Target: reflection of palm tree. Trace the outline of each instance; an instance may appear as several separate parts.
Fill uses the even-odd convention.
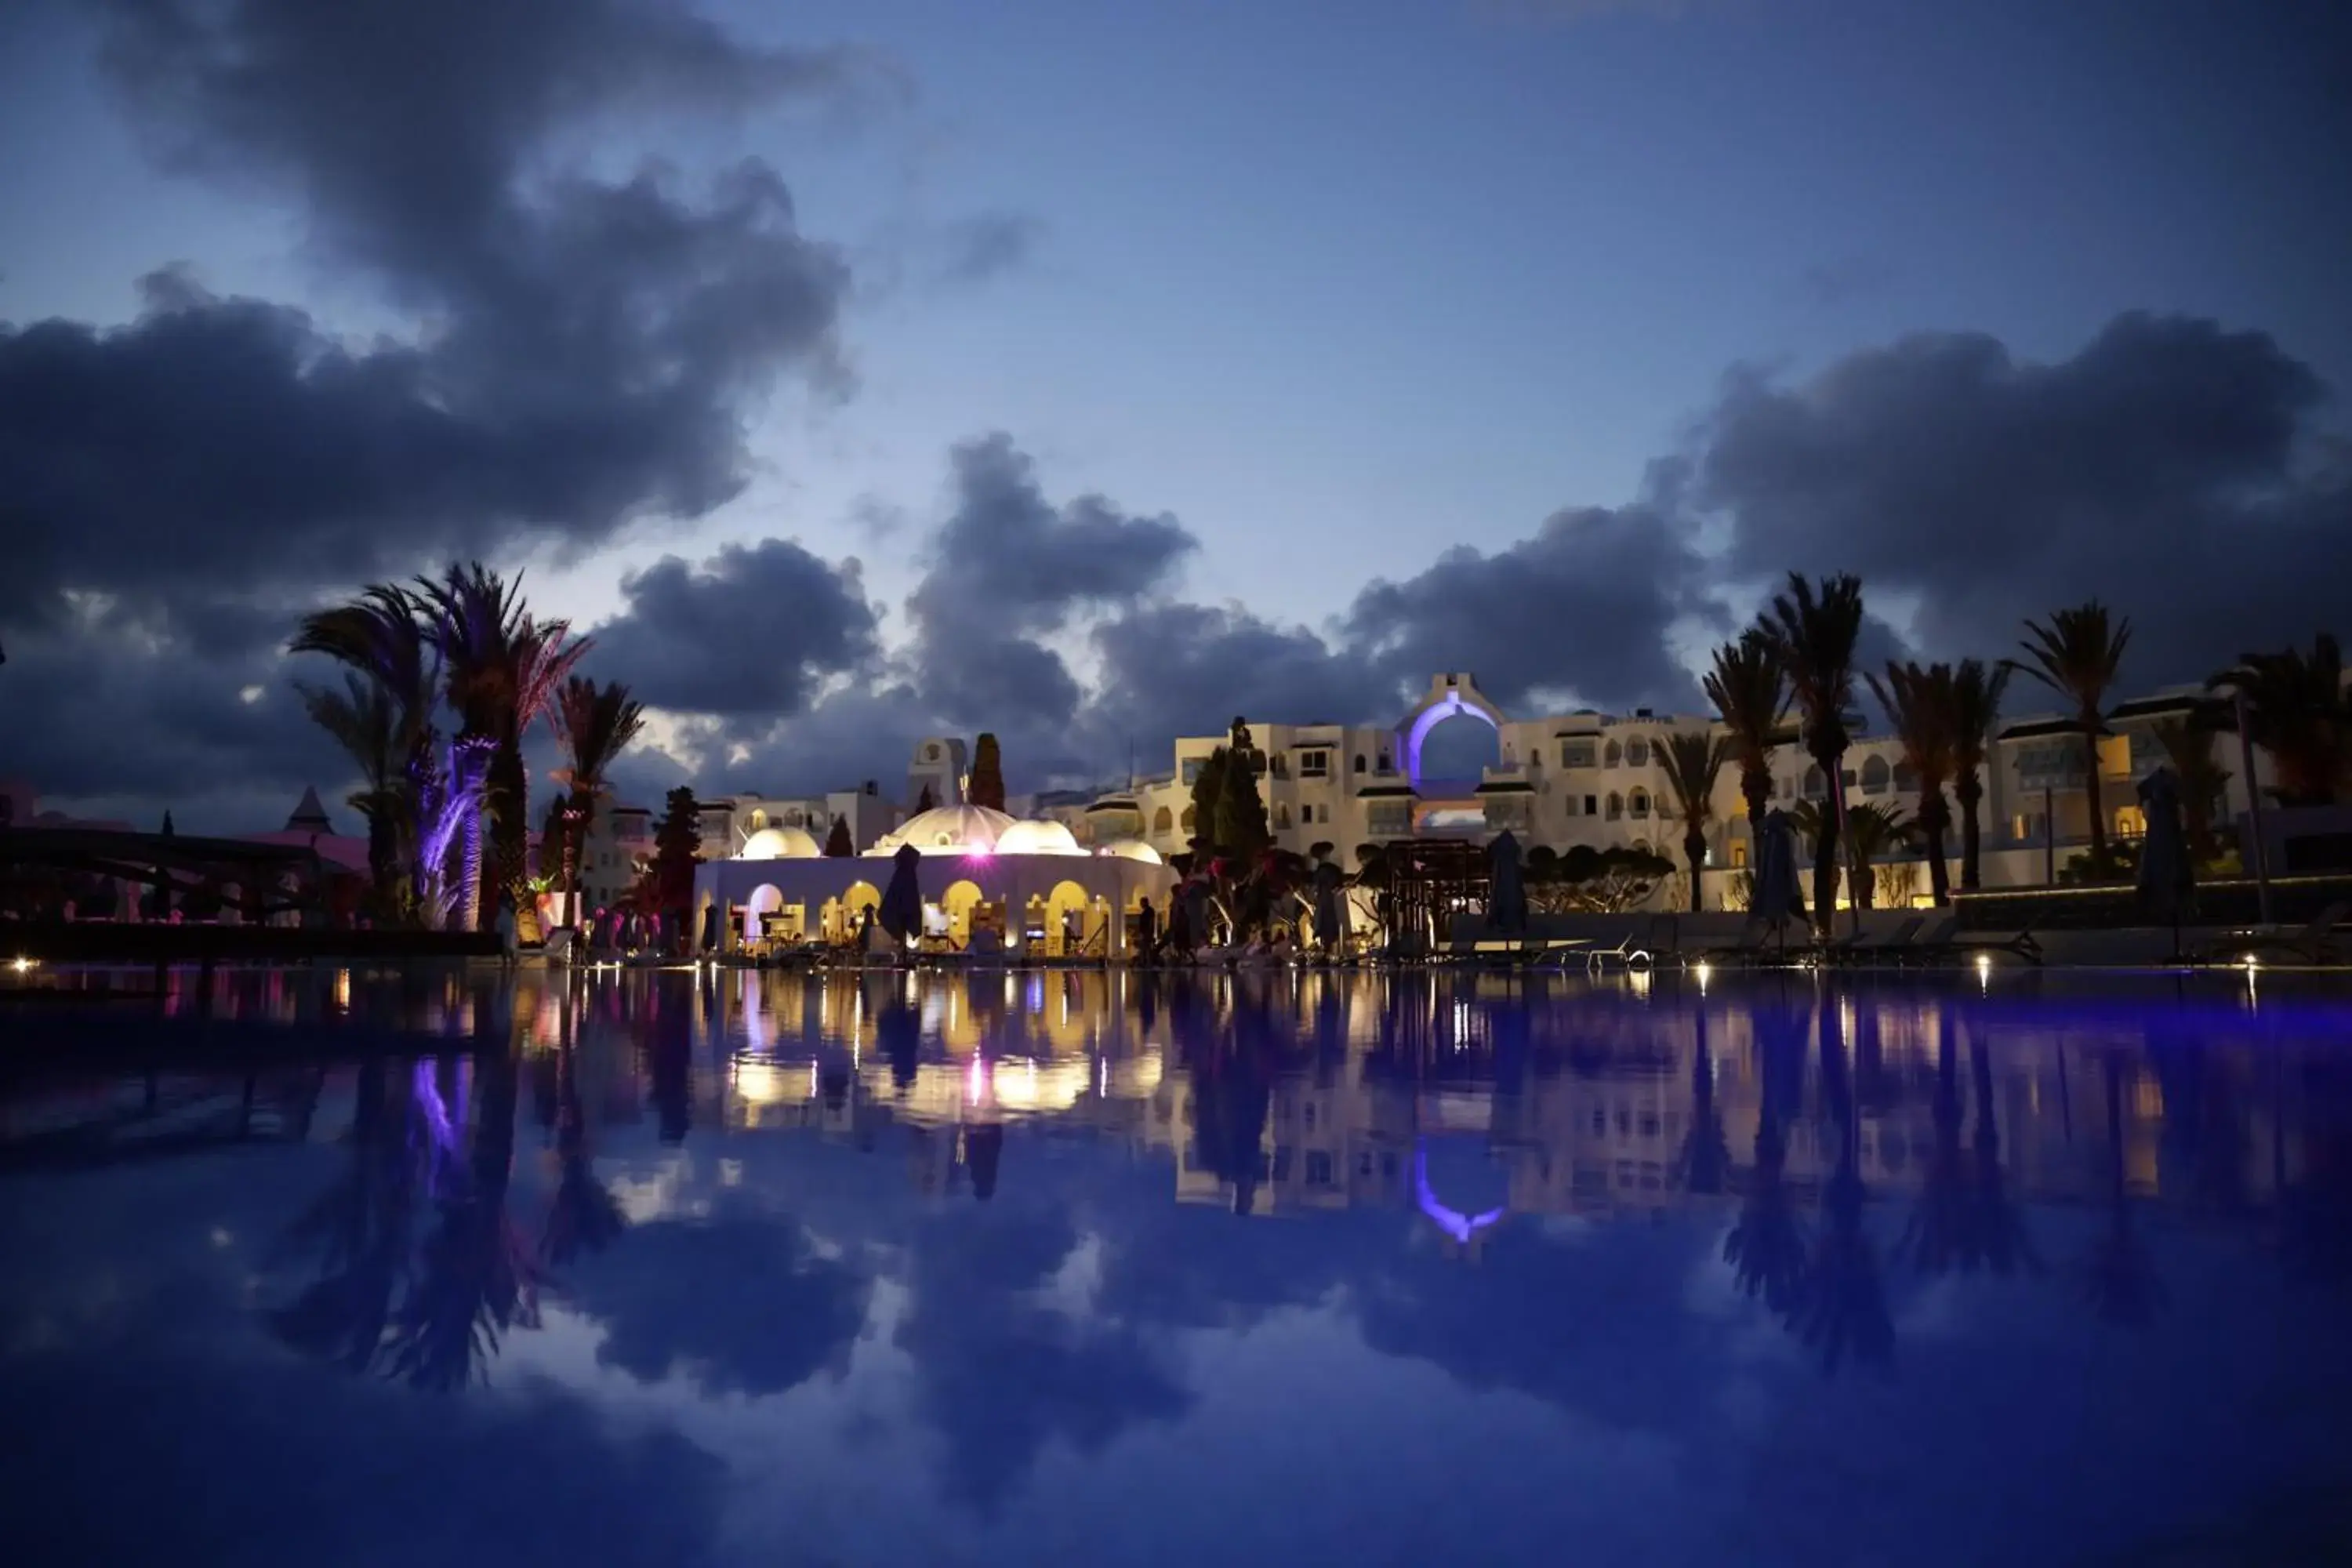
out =
[[[1805,1240],[1785,1184],[1786,1142],[1783,1129],[1790,1054],[1794,1047],[1784,1016],[1759,1016],[1759,1092],[1750,1178],[1738,1218],[1725,1239],[1723,1253],[1743,1294],[1752,1300],[1760,1296],[1769,1310],[1779,1316],[1793,1309],[1801,1281]]]
[[[1721,1194],[1730,1160],[1727,1140],[1717,1100],[1713,1062],[1706,1042],[1704,1013],[1694,1015],[1696,1038],[1692,1069],[1692,1107],[1690,1125],[1676,1163],[1676,1173],[1685,1190],[1697,1194]]]
[[[2021,1268],[2038,1276],[2044,1267],[2023,1226],[2022,1212],[2007,1195],[1996,1116],[1994,1088],[1988,1047],[1980,1037],[1970,1041],[1971,1080],[1976,1114],[1972,1141],[1975,1170],[1971,1192],[1975,1213],[1972,1224],[1976,1250],[1993,1275],[2008,1277]]]
[[[2116,1327],[2143,1328],[2151,1322],[2163,1303],[2165,1294],[2146,1246],[2135,1231],[2127,1192],[2123,1145],[2121,1057],[2110,1053],[2105,1063],[2110,1210],[2108,1223],[2085,1260],[2083,1282],[2084,1298],[2100,1321]]]
[[[1963,1118],[1958,1075],[1957,1032],[1948,1016],[1940,1033],[1935,1090],[1932,1099],[1934,1149],[1923,1178],[1918,1203],[1894,1251],[1912,1268],[1931,1278],[1956,1271],[1973,1272],[1984,1263],[1973,1223],[1976,1204],[1969,1189],[1970,1172],[1962,1146]]]
[[[550,1267],[563,1267],[583,1252],[600,1253],[625,1228],[625,1221],[614,1196],[595,1174],[589,1152],[586,1118],[578,1090],[574,1045],[567,1038],[558,1055],[556,1143],[560,1177],[540,1239],[540,1257]]]
[[[395,1112],[388,1103],[383,1062],[367,1062],[359,1068],[353,1120],[349,1133],[351,1168],[294,1224],[293,1238],[321,1244],[321,1275],[289,1305],[269,1314],[272,1331],[290,1346],[357,1373],[371,1369],[382,1345],[395,1294],[407,1276],[417,1171],[410,1143],[409,1100],[404,1095]]]
[[[1886,1364],[1892,1358],[1895,1333],[1874,1247],[1862,1222],[1868,1194],[1859,1168],[1859,1112],[1832,1008],[1822,1013],[1821,1056],[1823,1106],[1840,1131],[1838,1161],[1824,1190],[1822,1205],[1825,1223],[1817,1237],[1791,1325],[1822,1358],[1825,1372],[1833,1373],[1849,1352],[1861,1364]]]
[[[500,1048],[475,1058],[480,1078],[470,1158],[439,1205],[441,1221],[421,1252],[419,1276],[403,1303],[389,1351],[388,1371],[419,1387],[444,1390],[463,1387],[497,1350],[500,1335],[513,1326],[536,1327],[539,1268],[506,1210],[519,1093],[519,1065],[511,1048]]]

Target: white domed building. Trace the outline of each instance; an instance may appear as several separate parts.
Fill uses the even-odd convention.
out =
[[[959,803],[918,814],[856,857],[827,857],[812,835],[793,827],[771,827],[751,835],[732,858],[705,860],[696,869],[696,931],[716,933],[720,951],[857,941],[867,911],[878,906],[902,847],[918,851],[917,873],[925,908],[924,950],[946,952],[1003,952],[1055,958],[1124,958],[1133,951],[1135,922],[1147,898],[1163,922],[1177,876],[1146,843],[1127,839],[1089,852],[1060,821],[1024,820],[988,807]]]

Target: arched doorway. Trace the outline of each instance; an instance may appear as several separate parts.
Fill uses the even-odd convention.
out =
[[[959,947],[969,945],[972,932],[975,918],[978,914],[982,924],[989,924],[989,915],[993,913],[979,886],[970,879],[959,879],[949,886],[940,896],[938,905],[946,921],[946,935]],[[982,914],[982,910],[989,910],[989,914]],[[1001,926],[1001,917],[995,922]]]
[[[1087,923],[1095,899],[1076,881],[1066,880],[1056,883],[1045,900],[1045,937],[1047,956],[1060,957],[1076,956],[1091,929]]]

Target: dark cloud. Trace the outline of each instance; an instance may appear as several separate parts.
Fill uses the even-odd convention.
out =
[[[1045,224],[1032,216],[1011,213],[989,213],[968,217],[950,225],[942,237],[943,258],[940,270],[943,282],[979,283],[1027,265],[1045,236]]]
[[[1058,505],[1046,497],[1030,458],[1001,432],[959,446],[951,455],[951,503],[927,554],[925,575],[907,605],[916,631],[912,681],[925,708],[947,721],[965,726],[1060,728],[1074,719],[1082,692],[1061,654],[1043,640],[1083,617],[1127,611],[1156,592],[1198,547],[1196,539],[1171,516],[1128,515],[1102,496],[1086,495]]]
[[[782,718],[804,709],[826,678],[869,664],[878,654],[877,611],[864,597],[861,567],[853,558],[837,568],[791,541],[770,539],[751,546],[727,545],[698,568],[674,554],[622,579],[625,610],[594,627],[593,658],[599,671],[627,681],[642,701],[674,713]]]
[[[2151,682],[2200,678],[2246,647],[2276,645],[2340,621],[2340,583],[2352,577],[2352,466],[2314,462],[2324,388],[2312,371],[2260,332],[2231,332],[2210,321],[2134,314],[2119,317],[2074,357],[2046,364],[2022,361],[1985,335],[1927,334],[1851,356],[1799,388],[1748,375],[1737,381],[1712,419],[1699,471],[1699,497],[1733,521],[1729,570],[1757,578],[1791,569],[1858,572],[1868,586],[1917,598],[1916,640],[1937,656],[2011,652],[2021,618],[2096,595],[2133,618],[2137,628],[2127,680]]]
[[[1358,595],[1346,617],[1349,649],[1417,689],[1435,670],[1474,670],[1486,691],[1508,709],[1537,693],[1560,694],[1602,708],[1689,708],[1696,702],[1695,681],[1669,645],[1668,631],[1677,618],[1714,609],[1701,593],[1705,568],[1687,525],[1664,510],[1639,504],[1621,509],[1585,508],[1555,513],[1530,538],[1488,556],[1466,546],[1449,551],[1427,570],[1401,583],[1376,582]]]
[[[1407,694],[1398,681],[1366,661],[1346,656],[1308,628],[1276,625],[1237,606],[1218,608],[1189,604],[1150,605],[1098,626],[1092,634],[1102,673],[1093,709],[1106,741],[1157,747],[1174,735],[1215,732],[1240,712],[1290,722],[1388,721],[1402,710]],[[1165,757],[1150,757],[1150,766],[1164,765]]]

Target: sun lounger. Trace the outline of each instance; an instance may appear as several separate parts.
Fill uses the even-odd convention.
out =
[[[2234,933],[2212,944],[2200,956],[2206,962],[2238,963],[2249,960],[2299,962],[2316,964],[2340,962],[2347,955],[2345,946],[2338,939],[2335,931],[2352,912],[2352,904],[2340,901],[2329,905],[2302,929],[2292,931],[2248,931]]]
[[[1656,961],[1655,936],[1658,922],[1655,917],[1645,915],[1637,917],[1620,942],[1612,947],[1590,946],[1580,951],[1588,969],[1596,972],[1604,968],[1608,960],[1615,958],[1628,967],[1649,966]]]

